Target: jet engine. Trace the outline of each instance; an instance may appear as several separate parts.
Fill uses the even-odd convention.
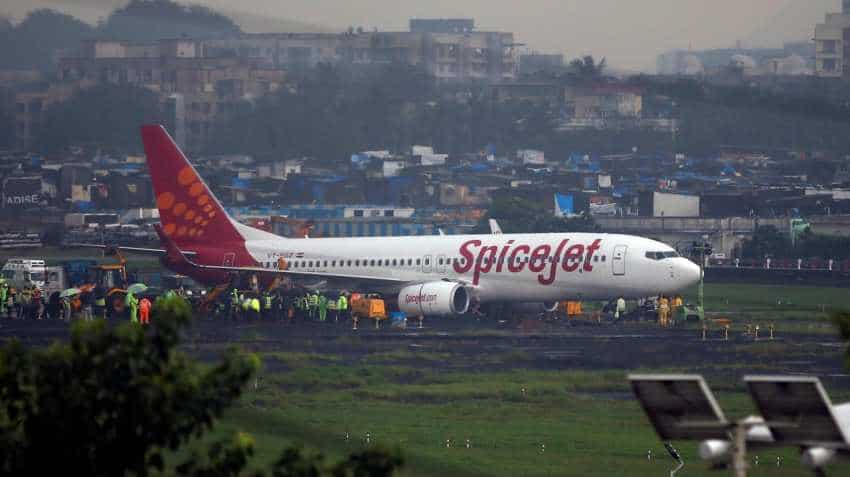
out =
[[[459,283],[444,281],[439,281],[409,286],[402,289],[399,294],[398,301],[399,309],[410,316],[460,315],[466,313],[470,304],[470,296],[467,290]]]

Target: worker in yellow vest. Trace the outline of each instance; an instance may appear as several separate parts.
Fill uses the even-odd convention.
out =
[[[349,304],[346,296],[344,293],[340,293],[339,298],[338,296],[336,307],[337,311],[336,316],[337,316],[336,321],[340,318],[345,319],[347,318]]]
[[[255,320],[259,320],[261,311],[261,303],[259,299],[255,296],[250,299],[250,309],[252,313]]]
[[[658,302],[658,310],[659,322],[660,326],[665,327],[669,327],[669,301],[667,297],[660,295]]]

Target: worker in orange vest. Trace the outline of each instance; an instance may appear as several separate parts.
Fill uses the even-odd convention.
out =
[[[140,300],[139,305],[140,320],[141,324],[146,325],[150,323],[150,313],[152,305],[150,300],[146,296]]]

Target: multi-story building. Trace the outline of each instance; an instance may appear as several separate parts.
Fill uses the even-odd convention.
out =
[[[323,63],[344,64],[355,66],[376,65],[398,62],[421,66],[441,82],[462,81],[496,82],[515,79],[517,72],[517,47],[512,33],[476,31],[472,19],[442,20],[413,19],[409,32],[387,32],[354,30],[339,34],[313,33],[278,33],[248,34],[232,38],[201,41],[201,56],[232,57],[251,59],[266,67],[298,71]]]
[[[398,62],[420,66],[442,82],[463,81],[496,82],[515,79],[517,62],[512,33],[473,31],[473,20],[413,20],[409,32],[364,32],[360,30],[336,34],[314,33],[279,33],[249,34],[219,39],[170,39],[151,44],[139,44],[108,40],[86,41],[79,50],[60,58],[58,76],[63,83],[85,81],[95,83],[133,84],[159,93],[165,110],[170,114],[176,139],[189,151],[197,151],[205,145],[213,132],[215,119],[234,110],[238,101],[261,96],[282,88],[289,72],[304,70],[322,63],[346,64],[353,66],[377,65]],[[31,137],[25,122],[20,137]]]
[[[15,142],[16,148],[20,150],[29,150],[33,145],[44,122],[47,110],[50,105],[67,100],[77,91],[82,88],[92,84],[88,81],[78,81],[63,84],[51,85],[47,90],[17,92],[14,96]]]
[[[235,110],[237,102],[267,94],[281,88],[286,79],[285,71],[263,61],[259,56],[227,54],[208,45],[205,41],[184,39],[164,40],[152,45],[132,44],[115,41],[91,41],[86,43],[78,55],[61,58],[59,64],[59,79],[64,82],[85,81],[97,83],[132,84],[149,89],[160,94],[165,110],[171,114],[178,140],[189,152],[201,149],[213,132],[215,119]]]
[[[827,15],[824,23],[817,24],[815,29],[816,59],[815,72],[817,76],[850,79],[850,0],[842,0],[842,13],[831,13]]]

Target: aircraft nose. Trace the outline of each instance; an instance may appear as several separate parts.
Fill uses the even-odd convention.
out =
[[[685,288],[695,284],[697,284],[700,280],[702,271],[698,265],[687,259],[683,259],[681,265],[679,266],[681,279]]]

